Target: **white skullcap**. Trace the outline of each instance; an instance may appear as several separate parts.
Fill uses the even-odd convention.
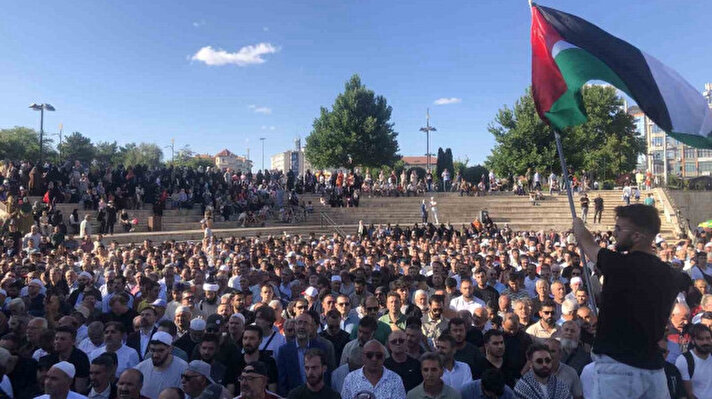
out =
[[[218,284],[204,283],[203,286],[203,290],[206,291],[211,291],[215,292],[219,290],[219,288]]]
[[[230,271],[230,267],[227,265],[221,265],[219,268],[220,271]]]
[[[70,363],[66,361],[62,361],[53,365],[52,368],[56,368],[60,370],[66,374],[70,379],[73,379],[76,373],[76,370],[74,366]]]
[[[582,279],[580,277],[576,276],[576,277],[571,278],[570,282],[572,283],[570,284],[580,284],[582,283]]]
[[[44,284],[41,280],[37,279],[32,279],[29,283],[28,285],[32,285],[33,284],[39,286],[40,288],[44,288]]]
[[[236,313],[232,315],[231,314],[231,318],[235,318],[240,319],[243,323],[244,325],[245,321],[245,317],[240,313]]]
[[[89,273],[85,271],[83,271],[77,276],[80,277],[85,277],[91,279],[92,279],[92,275]]]
[[[154,333],[149,342],[155,341],[159,342],[168,346],[171,346],[173,342],[173,338],[172,337],[169,333],[162,331],[158,331]]]
[[[190,323],[190,329],[196,331],[204,331],[206,327],[206,321],[202,319],[192,319]]]

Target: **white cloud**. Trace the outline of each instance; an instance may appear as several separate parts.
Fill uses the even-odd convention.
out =
[[[276,127],[274,126],[270,126],[262,125],[261,128],[261,130],[270,130],[272,131],[276,129]]]
[[[264,55],[278,52],[279,48],[269,43],[259,43],[255,45],[244,46],[236,52],[231,53],[221,49],[215,49],[211,46],[206,46],[197,51],[190,59],[194,61],[200,61],[211,66],[220,66],[229,64],[233,64],[241,67],[256,64],[261,64],[265,62]]]
[[[265,26],[264,28],[263,26],[263,31],[266,32],[270,31],[269,30],[269,27]]]
[[[201,20],[193,22],[192,25],[196,28],[198,28],[204,26],[206,23],[206,21],[201,19]]]
[[[271,114],[272,113],[272,109],[268,107],[261,106],[257,106],[253,104],[248,106],[248,109],[252,110],[255,113],[267,114]]]
[[[462,98],[451,97],[449,98],[440,98],[434,101],[435,106],[436,105],[444,105],[460,103],[462,102]]]

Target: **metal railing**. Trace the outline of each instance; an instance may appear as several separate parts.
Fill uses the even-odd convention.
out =
[[[665,188],[657,187],[659,188],[654,189],[657,197],[657,201],[661,206],[666,219],[673,227],[674,232],[679,238],[686,234],[689,236],[688,228],[685,227],[679,211],[672,198]]]
[[[320,212],[320,223],[321,227],[329,226],[334,229],[334,231],[342,237],[342,238],[346,236],[346,234],[344,230],[338,225],[335,222],[329,215],[324,212]]]

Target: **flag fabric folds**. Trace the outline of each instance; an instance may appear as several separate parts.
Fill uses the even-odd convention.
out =
[[[633,99],[647,116],[669,135],[684,143],[697,148],[712,148],[712,114],[705,98],[676,72],[656,59],[621,39],[576,16],[538,5],[533,5],[531,34],[532,52],[532,90],[538,113],[541,118],[559,129],[584,123],[586,118],[581,92],[582,85],[591,80],[599,80],[607,82],[624,92]]]

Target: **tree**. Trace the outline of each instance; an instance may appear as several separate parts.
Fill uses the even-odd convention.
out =
[[[636,165],[638,155],[646,149],[644,139],[636,133],[632,117],[622,109],[623,101],[616,94],[615,89],[609,86],[592,85],[584,88],[582,92],[583,99],[588,115],[588,120],[585,124],[565,129],[562,133],[562,144],[568,165],[575,171],[585,170],[594,172],[598,178],[610,177],[631,171]],[[553,129],[540,119],[536,112],[530,89],[527,89],[526,94],[517,100],[513,108],[505,107],[499,110],[494,121],[488,127],[489,132],[493,134],[497,143],[488,157],[485,166],[501,176],[524,174],[529,168],[540,171],[551,170],[560,173],[559,161],[555,143]]]
[[[59,148],[63,160],[73,161],[77,160],[81,162],[89,162],[94,159],[95,153],[95,148],[90,139],[79,132],[75,132],[65,137]]]
[[[33,162],[37,162],[40,156],[39,145],[39,133],[33,129],[18,126],[8,129],[0,129],[0,158],[12,160],[29,160]],[[52,147],[53,141],[45,136],[43,139],[44,155],[45,160],[51,161],[55,158],[56,152]]]
[[[211,158],[207,158],[200,156],[191,150],[190,145],[186,145],[179,150],[175,157],[174,164],[176,166],[182,166],[190,168],[197,168],[200,166],[206,167],[211,166],[215,166],[214,160]]]
[[[455,174],[453,157],[452,152],[450,148],[445,149],[445,159],[443,164],[444,168],[448,170],[453,178]]]
[[[358,75],[353,75],[345,85],[345,91],[338,95],[331,110],[322,107],[318,118],[314,119],[312,132],[306,139],[305,156],[315,168],[338,167],[379,167],[385,165],[392,166],[399,158],[398,151],[397,134],[393,129],[393,125],[390,121],[392,110],[383,96],[377,96],[363,85]]]
[[[95,144],[94,149],[94,157],[100,164],[105,165],[114,165],[120,162],[122,162],[122,158],[119,147],[116,141],[111,142],[99,142]]]
[[[122,163],[126,166],[130,166],[140,164],[150,167],[157,167],[160,165],[163,154],[161,148],[155,144],[151,143],[142,143],[138,145],[134,143],[129,143],[120,149]]]
[[[440,147],[439,147],[437,152],[437,156],[435,172],[435,178],[436,176],[439,180],[445,167],[445,154],[444,150]]]

